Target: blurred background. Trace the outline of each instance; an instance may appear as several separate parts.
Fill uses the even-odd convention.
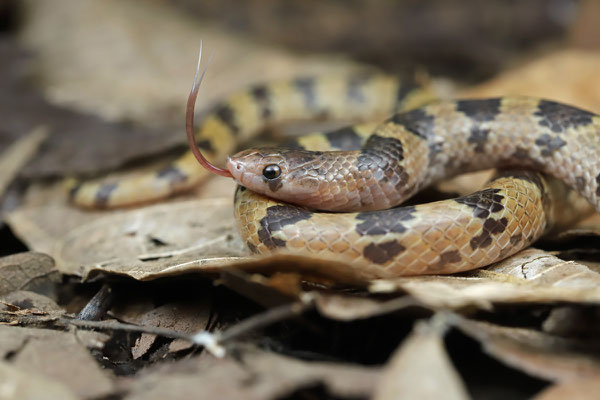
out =
[[[36,156],[19,172],[19,180],[11,186],[8,207],[5,193],[4,209],[16,206],[23,182],[72,176],[99,176],[116,169],[158,156],[184,151],[183,112],[194,71],[200,39],[214,58],[200,93],[199,113],[224,96],[253,82],[303,75],[322,74],[357,68],[375,69],[415,78],[434,86],[442,97],[525,94],[549,97],[600,112],[599,54],[600,42],[600,3],[591,0],[471,1],[416,0],[392,1],[362,0],[286,0],[203,0],[56,0],[50,1],[0,0],[0,150],[37,128],[44,127],[49,135]]]

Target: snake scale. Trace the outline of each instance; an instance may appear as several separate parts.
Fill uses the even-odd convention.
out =
[[[235,215],[242,238],[253,253],[282,252],[295,255],[312,255],[345,263],[361,275],[368,277],[455,273],[488,265],[511,255],[530,245],[553,226],[565,211],[566,187],[543,174],[553,175],[583,196],[600,212],[600,117],[588,111],[551,101],[525,97],[506,97],[480,100],[434,101],[433,93],[411,81],[401,81],[387,75],[359,73],[325,78],[304,78],[255,86],[235,94],[221,103],[204,120],[194,139],[198,147],[215,162],[227,161],[228,171],[220,170],[240,183],[235,194]],[[209,174],[198,164],[190,151],[169,166],[150,174],[113,183],[79,183],[70,190],[71,199],[80,206],[101,208],[126,206],[151,201],[195,186]],[[261,127],[287,120],[331,118],[338,119],[371,120],[393,115],[380,124],[367,123],[326,133],[299,137],[284,148],[264,148],[245,150],[229,158],[237,143],[249,140]],[[427,185],[458,174],[493,167],[519,168],[502,170],[483,189],[467,196],[422,205],[395,207]],[[197,93],[197,80],[188,104],[189,129],[193,124],[193,106]]]

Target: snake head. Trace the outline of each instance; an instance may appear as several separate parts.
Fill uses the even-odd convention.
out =
[[[251,149],[240,152],[228,158],[227,167],[235,180],[241,185],[251,190],[273,198],[287,202],[305,205],[317,209],[319,195],[318,158],[315,154],[319,155],[321,153],[302,150],[280,149],[276,148],[266,149]]]

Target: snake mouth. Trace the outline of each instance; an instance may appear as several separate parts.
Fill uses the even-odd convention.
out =
[[[247,171],[242,161],[234,158],[228,157],[226,163],[227,168],[232,175],[234,180],[240,184],[244,186],[248,185],[251,179],[250,180],[252,174]]]

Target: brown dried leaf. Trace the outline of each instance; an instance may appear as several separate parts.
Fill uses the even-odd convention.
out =
[[[533,400],[563,400],[567,399],[572,400],[593,400],[597,399],[600,392],[600,376],[590,377],[591,378],[578,379],[553,385],[543,391],[533,398]]]
[[[10,363],[4,361],[0,361],[0,397],[4,400],[33,400],[37,399],[58,400],[75,400],[80,398],[64,384],[46,376],[34,373],[30,369],[19,368]]]
[[[62,239],[66,235],[72,230],[97,219],[122,212],[122,210],[82,210],[69,203],[67,199],[67,193],[63,183],[45,184],[40,181],[29,186],[21,205],[18,209],[7,215],[7,219],[15,233],[30,247],[50,254]],[[179,202],[185,199],[217,199],[230,198],[233,204],[232,195],[236,187],[232,180],[222,179],[209,179],[197,189],[191,192],[172,199],[164,199],[163,204]]]
[[[25,344],[31,340],[44,340],[47,338],[54,340],[59,340],[64,336],[73,337],[73,333],[69,333],[52,330],[0,325],[0,355],[3,359],[10,353],[16,354]],[[108,336],[99,332],[85,331],[76,331],[75,336],[78,343],[88,348],[93,348],[97,349],[102,347],[104,342],[108,340]]]
[[[210,305],[206,302],[199,302],[195,301],[193,304],[185,303],[169,303],[149,311],[138,317],[136,322],[144,326],[151,326],[171,329],[182,333],[193,334],[201,330],[206,329],[210,314]],[[156,339],[156,335],[143,333],[138,340],[132,351],[134,359],[142,357],[150,348]],[[193,346],[189,341],[178,339],[170,343],[169,348],[169,352],[174,352],[187,349]]]
[[[532,329],[505,327],[485,322],[472,321],[458,316],[452,316],[449,320],[464,333],[479,341],[483,347],[491,356],[512,367],[523,371],[531,375],[544,379],[556,381],[572,381],[578,379],[596,377],[600,375],[600,350],[595,342],[588,342],[554,336]]]
[[[56,249],[56,258],[62,272],[74,274],[86,277],[92,272],[105,271],[115,273],[126,274],[137,279],[150,279],[158,274],[163,275],[176,274],[189,271],[193,265],[201,268],[221,266],[247,253],[235,230],[234,221],[231,211],[231,199],[216,199],[214,200],[189,201],[158,205],[115,213],[76,228],[66,235]],[[199,263],[193,262],[200,259]]]
[[[29,338],[12,358],[13,365],[46,376],[63,384],[81,397],[90,398],[105,396],[111,393],[113,386],[111,380],[76,337],[72,334],[52,335],[40,336],[34,333]]]
[[[437,325],[435,318],[429,323],[421,322],[417,323],[412,333],[392,356],[382,373],[381,379],[376,388],[374,399],[379,400],[387,400],[403,398],[410,399],[469,399],[465,386],[446,353],[443,338],[444,327]]]
[[[218,359],[199,357],[180,363],[176,366],[164,366],[144,374],[132,384],[130,392],[124,399],[131,400],[143,399],[147,400],[168,398],[173,400],[194,398],[199,400],[221,398],[227,399],[262,400],[277,399],[290,394],[299,389],[322,384],[331,395],[339,397],[367,397],[371,395],[379,375],[379,369],[338,363],[306,362],[267,352],[245,349],[240,353],[243,363],[232,358]]]
[[[64,310],[48,297],[34,292],[26,291],[14,291],[0,297],[0,301],[12,306],[18,307],[21,310],[32,310],[44,312],[50,314],[56,315],[60,313],[64,313]],[[0,303],[0,310],[4,308]]]
[[[14,233],[31,249],[52,255],[64,236],[74,229],[99,218],[117,213],[120,211],[98,211],[82,210],[74,207],[67,202],[64,185],[60,184],[49,187],[44,187],[38,184],[30,187],[23,205],[5,216],[6,223],[10,225]]]
[[[60,280],[60,275],[55,267],[53,259],[45,254],[33,252],[25,252],[0,258],[0,295],[4,295],[16,290],[35,290],[56,283]]]
[[[600,333],[600,309],[596,307],[582,307],[575,304],[570,306],[554,307],[542,324],[543,331],[547,333],[559,336],[582,337],[597,337]]]

